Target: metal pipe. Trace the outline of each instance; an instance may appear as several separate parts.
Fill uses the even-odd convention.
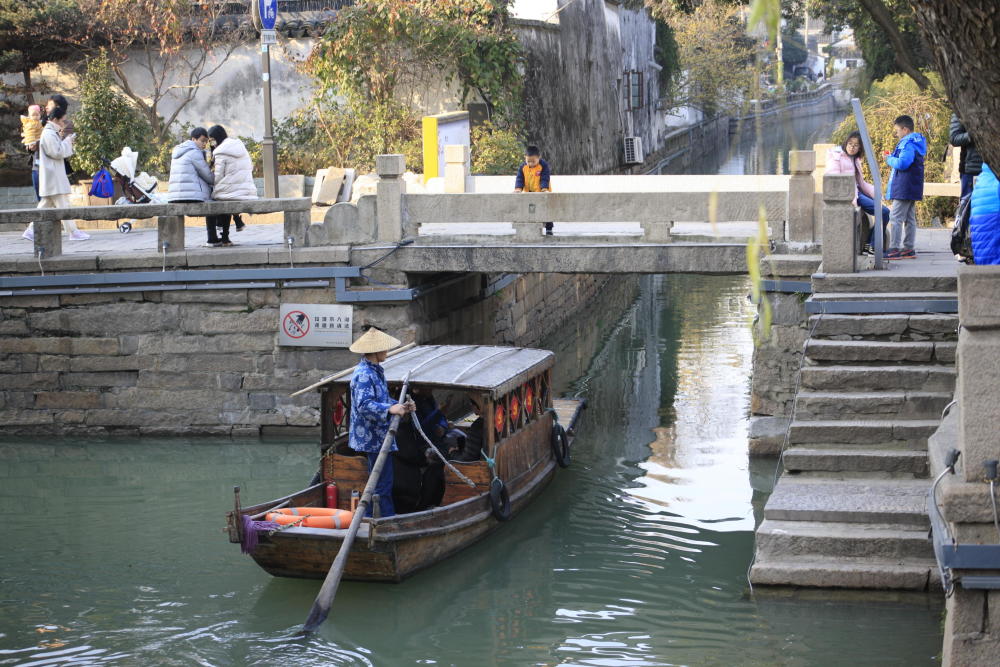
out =
[[[875,253],[874,267],[878,270],[885,268],[883,240],[884,228],[882,212],[882,189],[880,169],[876,159],[860,102],[858,98],[852,98],[851,102],[855,117],[862,140],[866,158],[872,175],[874,188],[874,211],[876,233],[873,237]]]

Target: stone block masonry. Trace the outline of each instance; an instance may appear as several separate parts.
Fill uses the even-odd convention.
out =
[[[280,303],[335,303],[333,290],[323,288],[245,289],[0,297],[0,420],[5,435],[107,436],[218,435],[315,431],[320,421],[316,393],[293,398],[288,395],[327,374],[355,365],[358,357],[345,349],[278,347],[277,333]],[[366,321],[385,328],[405,342],[538,345],[609,286],[636,280],[625,276],[553,275],[525,274],[493,293],[483,287],[498,277],[469,274],[453,284],[430,292],[413,303],[354,304],[355,335]]]

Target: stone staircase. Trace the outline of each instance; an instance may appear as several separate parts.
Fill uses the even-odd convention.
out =
[[[894,291],[860,292],[857,276],[817,276],[813,278],[814,293],[808,302],[810,338],[807,342],[794,413],[783,458],[784,471],[764,509],[764,520],[757,530],[757,553],[750,577],[753,584],[845,588],[925,590],[938,576],[928,532],[925,497],[930,484],[926,440],[938,427],[942,411],[952,399],[955,381],[954,357],[957,344],[957,314],[925,312],[955,301],[954,283],[911,279],[869,281],[867,287]]]

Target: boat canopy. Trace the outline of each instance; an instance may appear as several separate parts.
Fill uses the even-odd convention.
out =
[[[551,351],[527,348],[466,345],[417,346],[389,358],[382,363],[387,382],[400,384],[410,372],[410,383],[428,386],[490,391],[494,398],[500,396],[552,366],[555,358]],[[350,385],[350,374],[318,385]]]

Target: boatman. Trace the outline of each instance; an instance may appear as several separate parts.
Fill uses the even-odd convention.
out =
[[[401,345],[399,340],[372,326],[365,326],[365,332],[349,347],[350,351],[363,355],[354,371],[350,382],[351,402],[349,445],[352,449],[367,454],[369,474],[373,468],[383,441],[387,435],[392,415],[404,415],[415,410],[414,402],[397,403],[390,396],[381,363],[388,357],[388,351]],[[381,516],[388,517],[396,514],[392,497],[393,481],[393,463],[389,459],[384,466],[374,491],[379,496]],[[368,506],[366,516],[372,516],[372,507]],[[391,451],[397,450],[394,440],[391,445]]]

